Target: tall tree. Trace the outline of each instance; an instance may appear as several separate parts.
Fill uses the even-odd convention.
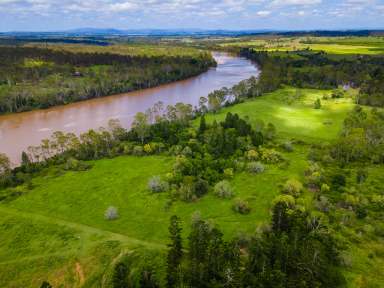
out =
[[[148,116],[144,113],[140,112],[135,115],[134,120],[132,126],[133,128],[137,134],[141,142],[144,143],[145,138],[148,136],[149,131],[149,127]]]
[[[182,230],[180,226],[180,219],[175,215],[171,217],[169,229],[170,238],[171,242],[168,246],[169,247],[167,261],[167,287],[177,287],[180,280],[179,277],[180,265],[183,257],[182,244],[181,232]]]

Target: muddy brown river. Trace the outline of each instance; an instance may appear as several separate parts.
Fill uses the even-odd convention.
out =
[[[119,119],[124,127],[128,128],[137,112],[143,112],[161,100],[165,105],[173,105],[179,102],[187,103],[197,106],[200,96],[206,96],[214,90],[224,87],[230,87],[239,82],[252,76],[257,76],[259,72],[256,66],[250,60],[222,53],[212,53],[217,62],[218,66],[193,78],[168,84],[153,88],[74,103],[42,110],[0,116],[0,152],[8,155],[14,166],[20,162],[21,152],[32,145],[38,145],[42,139],[49,138],[54,131],[61,131],[79,133],[102,126],[106,126],[109,119]]]

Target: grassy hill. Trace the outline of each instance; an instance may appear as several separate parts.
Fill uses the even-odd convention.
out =
[[[280,151],[288,161],[290,166],[266,165],[265,173],[256,175],[245,172],[237,173],[231,181],[236,196],[248,201],[252,212],[247,215],[237,214],[231,210],[232,200],[219,199],[210,193],[192,204],[179,201],[171,202],[167,194],[153,194],[148,191],[147,184],[150,177],[156,175],[167,175],[174,163],[174,157],[164,155],[139,157],[127,156],[88,162],[93,166],[89,171],[67,172],[58,167],[51,167],[32,181],[32,188],[26,191],[23,187],[15,188],[26,193],[12,201],[0,203],[0,287],[38,287],[43,280],[48,280],[56,287],[100,287],[108,287],[108,275],[113,264],[123,252],[140,253],[142,262],[147,257],[156,258],[155,254],[164,252],[167,244],[168,224],[171,215],[178,215],[187,228],[192,215],[198,210],[204,218],[219,225],[227,239],[243,232],[254,232],[259,225],[269,220],[272,201],[280,192],[279,185],[291,178],[302,180],[308,163],[307,158],[310,144],[331,142],[339,135],[345,115],[355,106],[350,98],[321,100],[322,109],[314,109],[314,101],[332,92],[316,90],[286,88],[223,110],[215,114],[208,115],[207,121],[223,119],[227,112],[237,113],[243,117],[247,117],[253,126],[261,121],[274,123],[278,133],[277,142],[293,141],[293,152]],[[351,246],[359,248],[349,255],[354,261],[347,270],[351,287],[363,287],[356,284],[362,276],[376,278],[379,284],[384,278],[380,271],[371,269],[371,265],[380,265],[382,260],[365,258],[366,252],[359,246]],[[117,207],[120,217],[113,221],[105,221],[104,214],[109,206]],[[312,194],[308,190],[303,197],[307,205],[311,205]],[[187,235],[189,229],[185,228],[182,234]]]

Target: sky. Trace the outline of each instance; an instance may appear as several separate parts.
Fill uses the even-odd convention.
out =
[[[283,30],[307,30],[322,29],[326,30],[347,29],[377,29],[384,28],[384,0],[249,0],[97,0],[0,0],[0,31],[57,31],[88,27],[97,28],[138,29],[175,29],[186,28],[240,30],[255,30],[260,29]]]

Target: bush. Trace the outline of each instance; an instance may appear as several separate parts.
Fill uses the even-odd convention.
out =
[[[229,182],[225,180],[218,182],[214,187],[214,194],[218,197],[227,199],[232,197],[233,195],[233,190]]]
[[[238,213],[243,214],[249,214],[251,209],[250,210],[249,204],[248,202],[241,199],[237,199],[234,203],[232,207],[233,210]]]
[[[361,183],[365,182],[368,177],[368,173],[366,169],[361,168],[357,171],[356,175],[356,179],[357,183],[361,184]]]
[[[250,162],[252,163],[248,163],[247,168],[248,172],[253,173],[258,173],[256,174],[263,173],[265,170],[265,168],[263,164],[259,162]]]
[[[302,191],[303,189],[303,184],[299,181],[295,179],[290,179],[284,184],[283,189],[283,193],[286,194],[291,195],[295,197],[298,197]]]
[[[194,190],[195,194],[197,197],[201,197],[207,193],[209,189],[209,185],[207,181],[199,178],[195,183],[194,186]]]
[[[261,159],[262,161],[269,164],[275,164],[281,162],[283,159],[282,155],[278,152],[273,149],[260,148]]]
[[[322,100],[318,99],[314,102],[314,108],[317,109],[321,109],[321,105],[322,107],[321,102],[321,101]]]
[[[247,159],[252,161],[253,160],[258,160],[259,156],[259,153],[255,150],[250,150],[246,152],[246,157]]]
[[[228,179],[229,179],[233,178],[234,174],[233,168],[228,168],[224,170],[224,177]]]
[[[111,206],[107,208],[107,211],[106,209],[104,216],[105,214],[105,219],[108,220],[114,220],[118,218],[119,217],[117,208],[112,206]]]
[[[154,193],[158,193],[167,191],[169,187],[168,182],[161,180],[160,176],[154,176],[150,178],[148,182],[148,187],[150,191]]]
[[[144,153],[143,147],[141,146],[134,146],[132,153],[133,155],[138,156],[142,156]]]
[[[64,166],[65,171],[66,170],[79,171],[83,171],[87,170],[91,167],[88,163],[78,160],[74,158],[69,158],[66,162]]]
[[[285,142],[284,144],[283,142],[282,148],[287,152],[293,152],[294,148],[293,150],[293,146],[291,142]]]
[[[145,144],[143,148],[143,151],[147,154],[152,154],[153,152],[153,150],[150,144]]]

